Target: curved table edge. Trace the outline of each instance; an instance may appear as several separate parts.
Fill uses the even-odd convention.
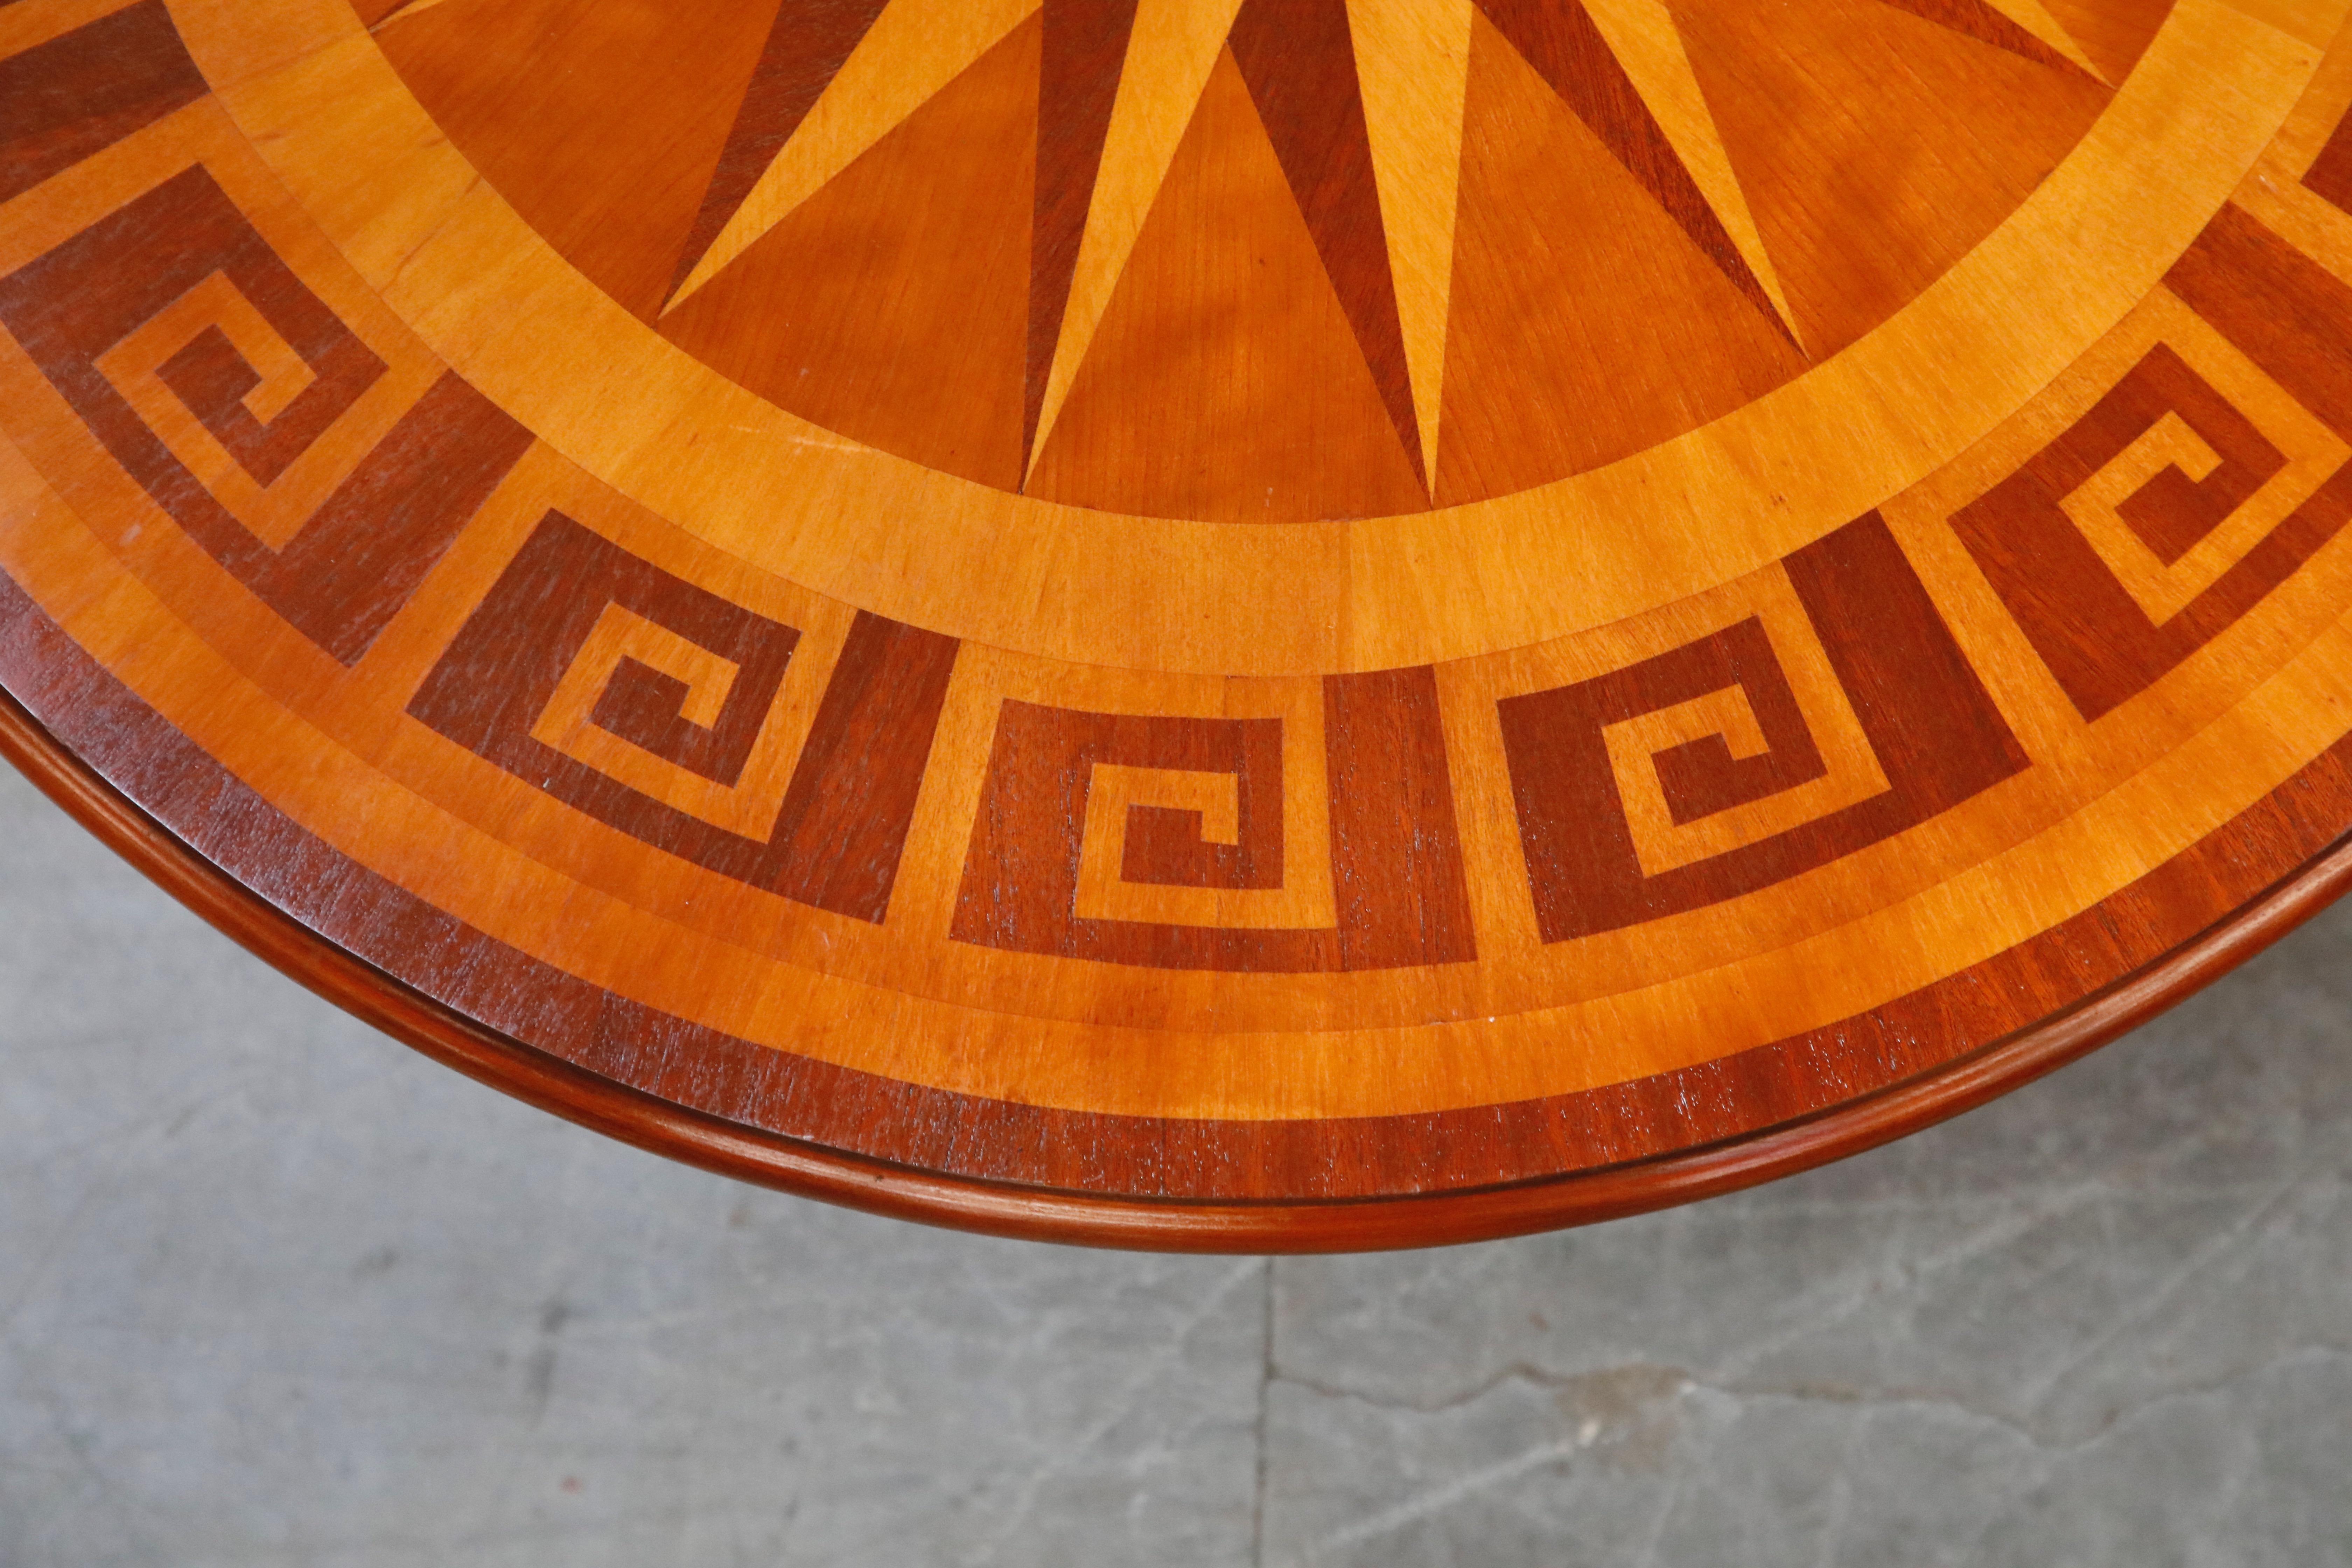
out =
[[[2193,994],[2286,935],[2352,888],[2352,836],[2339,840],[2233,912],[2162,956],[2034,1025],[1875,1092],[1752,1134],[1560,1176],[1438,1194],[1305,1202],[1192,1202],[1100,1196],[940,1174],[812,1144],[683,1107],[596,1075],[476,1023],[331,942],[217,868],[70,753],[13,695],[0,689],[0,752],[83,826],[199,917],[315,994],[434,1059],[539,1108],[635,1146],[737,1179],[887,1215],[1029,1240],[1181,1252],[1244,1253],[1362,1251],[1460,1244],[1603,1221],[1727,1193],[1861,1152],[1966,1111],[2070,1063]]]

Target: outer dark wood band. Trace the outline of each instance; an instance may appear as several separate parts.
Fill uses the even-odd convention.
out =
[[[2031,1026],[1845,1103],[1754,1133],[1556,1177],[1429,1194],[1318,1203],[1153,1201],[944,1175],[785,1137],[637,1090],[475,1023],[322,937],[199,854],[59,742],[13,693],[0,691],[0,751],[77,819],[196,913],[311,990],[446,1065],[596,1131],[721,1173],[899,1217],[1041,1240],[1201,1252],[1332,1251],[1454,1244],[1603,1220],[1729,1192],[1874,1147],[1986,1102],[2107,1042],[2257,954],[2352,888],[2352,838],[2336,840],[2219,921]],[[2302,789],[2352,786],[2352,743],[2343,743],[2227,827],[2081,920],[2108,922],[2135,900],[2162,905],[2168,876],[2221,877],[2260,861]],[[241,830],[257,844],[274,833],[298,835],[317,856],[341,860],[181,740],[168,769],[190,794],[234,798]],[[120,706],[136,709],[150,744],[170,728],[70,647],[41,613],[10,590],[17,636],[35,635]],[[1895,1006],[1985,981],[1971,970]],[[2067,941],[2064,926],[2009,954]],[[415,901],[388,884],[374,882],[384,902]],[[500,947],[477,932],[459,939]]]

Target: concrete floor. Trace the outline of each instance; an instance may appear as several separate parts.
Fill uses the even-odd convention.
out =
[[[2130,1039],[1962,1121],[1821,1173],[1683,1211],[1516,1243],[1351,1260],[1161,1259],[967,1237],[855,1215],[728,1183],[601,1140],[458,1078],[323,1005],[212,933],[0,769],[0,1555],[4,1568],[596,1565],[2352,1565],[2352,905]]]

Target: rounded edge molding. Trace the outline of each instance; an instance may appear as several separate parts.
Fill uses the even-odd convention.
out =
[[[1186,1202],[1105,1197],[944,1175],[835,1151],[728,1121],[605,1079],[475,1023],[308,929],[197,853],[68,751],[12,695],[0,690],[0,752],[86,829],[196,915],[304,987],[437,1062],[530,1104],[619,1141],[719,1174],[885,1215],[1026,1240],[1173,1252],[1277,1254],[1388,1250],[1473,1243],[1614,1219],[1734,1192],[1862,1152],[1963,1113],[2065,1066],[2165,1011],[2257,955],[2352,889],[2352,835],[2344,837],[2194,939],[2036,1024],[1918,1075],[1825,1110],[1748,1135],[1617,1165],[1506,1185],[1418,1195],[1311,1202]]]

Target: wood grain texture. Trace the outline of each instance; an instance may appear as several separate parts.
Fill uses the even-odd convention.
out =
[[[259,486],[269,487],[322,440],[386,373],[387,365],[289,270],[200,166],[173,178],[49,256],[0,281],[0,319],[128,472],[249,589],[345,664],[355,663],[530,441],[530,433],[453,374],[441,374],[292,539],[275,550],[257,536],[150,430],[100,367],[100,356],[204,279],[220,275],[308,368],[309,383],[265,424],[246,405],[259,378],[216,326],[206,326],[156,369],[158,377]]]
[[[1203,841],[1200,812],[1132,805],[1123,847],[1123,881],[1142,885],[1182,884],[1238,889],[1282,888],[1286,831],[1285,744],[1281,721],[1084,714],[1008,702],[1000,722],[952,932],[959,941],[1069,956],[1160,967],[1255,971],[1355,970],[1465,962],[1475,956],[1433,674],[1422,670],[1326,679],[1322,691],[1330,868],[1338,920],[1329,930],[1251,930],[1083,919],[1078,894],[1089,784],[1101,766],[1232,776],[1237,809],[1233,838],[1221,845]],[[1292,742],[1290,766],[1315,768]]]
[[[2304,38],[2225,7],[2197,9],[2158,36],[2115,95],[2107,133],[2080,142],[2022,208],[1888,325],[1781,390],[1675,440],[1569,480],[1458,509],[1280,531],[1167,530],[1164,549],[1140,552],[1125,519],[971,488],[938,471],[860,461],[771,405],[742,398],[612,314],[610,298],[541,253],[526,225],[475,180],[377,51],[325,37],[320,12],[282,15],[265,38],[239,16],[197,6],[182,17],[198,57],[226,72],[252,143],[377,288],[437,301],[415,321],[454,368],[502,397],[530,402],[534,430],[568,458],[772,573],[910,623],[1052,658],[1257,674],[1396,668],[1502,650],[1601,625],[1764,564],[1924,479],[1986,434],[2087,348],[2191,237],[2276,134],[2314,64]],[[1196,100],[1181,80],[1138,99],[1139,124],[1175,123],[1159,164],[1115,111],[1104,163],[1128,171],[1097,189],[1087,240],[1140,217]],[[626,388],[625,426],[695,422],[695,462],[637,461],[614,428],[615,388]],[[1661,487],[1716,521],[1709,529],[1660,530],[1642,500]],[[535,346],[561,341],[611,379],[539,374]],[[2000,341],[1965,381],[1943,374],[1954,342],[1992,334]],[[1587,563],[1572,583],[1513,568],[1527,552]],[[1171,24],[1139,14],[1136,47],[1167,61]],[[1825,448],[1803,436],[1821,420],[1840,420],[1853,438]],[[1095,273],[1080,266],[1065,323],[1097,318],[1078,308]]]
[[[1775,309],[1715,209],[1709,204],[1582,4],[1545,5],[1534,0],[1486,0],[1481,7],[1501,35],[1557,93],[1700,249],[1756,308],[1780,327]]]
[[[1222,55],[1059,416],[1044,444],[1027,489],[1037,497],[1104,510],[1232,521],[1276,522],[1408,511],[1425,504],[1407,419],[1363,355],[1360,336],[1232,52]],[[1137,462],[1130,433],[1150,425],[1165,439],[1158,456]]]
[[[142,0],[0,61],[0,201],[13,196],[204,94],[207,86],[170,23],[163,0]]]
[[[408,705],[410,713],[446,737],[656,847],[814,904],[877,923],[882,921],[954,651],[954,643],[865,616],[852,630],[768,840],[753,840],[716,828],[550,747],[533,730],[609,607],[617,605],[714,655],[728,667],[705,721],[688,716],[694,693],[684,681],[625,655],[608,674],[593,712],[595,726],[667,762],[730,787],[740,781],[800,638],[798,631],[743,610],[622,551],[559,513],[548,513]]]
[[[2064,27],[2111,84],[2127,78],[2170,11],[2172,0],[2045,0],[2045,10]]]
[[[1460,300],[1451,315],[1437,500],[1442,506],[1475,500],[1605,466],[1736,409],[1801,373],[1807,363],[1757,290],[1744,289],[1548,86],[1506,37],[1481,20],[1472,29],[1454,272]],[[1549,397],[1526,396],[1530,381],[1556,389]],[[1620,308],[1595,311],[1586,303],[1602,297]]]
[[[2352,475],[2339,472],[2178,612],[2158,623],[2136,604],[2057,505],[2161,419],[2177,416],[2197,433],[2219,460],[2197,480],[2168,465],[2132,496],[2124,515],[2159,559],[2175,562],[2242,506],[2285,465],[2278,449],[2177,356],[2160,348],[2143,360],[2089,415],[2004,484],[1955,519],[1963,537],[2085,717],[2095,719],[2140,691],[2249,610],[2337,531],[2352,513]],[[2294,253],[2235,207],[2229,207],[2169,272],[2167,284],[2342,436],[2352,430],[2341,323],[2352,319],[2352,289]]]
[[[9,695],[0,706],[0,747],[66,806],[197,910],[314,989],[461,1069],[610,1134],[730,1173],[876,1211],[1029,1237],[1183,1250],[1354,1250],[1483,1239],[1594,1221],[1713,1195],[1864,1149],[1950,1116],[2065,1064],[2262,951],[2352,887],[2352,843],[2322,836],[2352,807],[2352,748],[2341,745],[2207,841],[2077,922],[1872,1016],[1630,1090],[1464,1117],[1416,1118],[1403,1144],[1366,1125],[1168,1125],[1127,1127],[1017,1105],[958,1105],[882,1081],[854,1079],[657,1017],[484,940],[302,834],[125,695],[8,587],[0,587]],[[152,777],[184,802],[221,803],[235,832],[190,847],[120,794],[145,750]],[[467,979],[457,1005],[418,994],[366,963],[367,952],[430,945]],[[1327,1202],[1202,1202],[1220,1190],[1313,1193]],[[1759,1097],[1774,1104],[1779,1128],[1741,1137],[1742,1108]],[[70,726],[60,738],[18,705],[26,690]],[[1981,1048],[1938,1058],[1957,1026],[1985,1032]],[[1563,1144],[1593,1152],[1588,1173],[1557,1170]],[[1415,1195],[1390,1205],[1327,1200],[1385,1188]],[[112,737],[110,778],[91,769],[100,734]],[[814,1116],[796,1123],[778,1112],[795,1099]],[[1454,1191],[1427,1191],[1431,1163]]]
[[[2070,54],[2040,38],[2008,16],[1979,0],[1886,0],[1908,13],[2053,68],[2065,69],[2076,65]]]
[[[1853,0],[1849,7],[1676,4],[1696,71],[1716,113],[1809,345],[1822,354],[1851,344],[1973,246],[2051,170],[2106,103],[2106,89],[2069,65],[2038,62],[1875,0]],[[2000,120],[1969,122],[1963,105],[1999,102],[2010,108]],[[1875,215],[1870,239],[1848,227],[1842,215],[1859,210]]]
[[[1386,0],[908,0],[662,10],[627,1],[8,0],[1,33],[0,337],[0,748],[168,887],[294,974],[457,1067],[592,1125],[720,1170],[898,1214],[1055,1238],[1189,1248],[1324,1248],[1460,1241],[1670,1204],[1833,1157],[1966,1107],[2086,1049],[2261,945],[2352,877],[2352,217],[2341,0],[1463,0],[1412,16]]]
[[[1349,17],[1344,0],[1247,0],[1235,20],[1229,46],[1380,395],[1419,479],[1425,488],[1414,407]]]
[[[883,7],[878,0],[860,0],[844,5],[781,4],[772,8],[774,17],[673,273],[672,287],[683,281],[739,208],[773,157],[798,127]],[[741,6],[739,13],[755,16],[761,6]]]
[[[2030,763],[1879,518],[1866,518],[1788,561],[1788,575],[1874,752],[1887,787],[1852,805],[1720,856],[1646,877],[1603,740],[1609,726],[1736,688],[1753,714],[1759,745],[1743,756],[1717,731],[1658,752],[1652,760],[1673,820],[1683,824],[1813,782],[1828,771],[1768,637],[1754,618],[1627,669],[1566,688],[1509,699],[1501,706],[1503,732],[1543,938],[1552,942],[1646,921],[1783,879],[1937,815]]]
[[[1135,17],[1136,0],[1046,0],[1043,13],[1028,303],[1029,313],[1022,450],[1024,456],[1034,449],[1042,411]]]
[[[377,37],[446,130],[568,259],[633,311],[648,320],[667,299],[683,256],[691,255],[721,191],[772,133],[742,123],[777,90],[776,45],[761,54],[763,5],[692,6],[606,5],[575,0],[444,0],[394,14]],[[746,106],[730,132],[729,107],[738,94]]]
[[[754,244],[661,322],[664,335],[751,391],[834,430],[950,473],[1010,489],[1020,484],[1027,333],[1022,286],[1028,271],[1041,28],[1034,20],[1017,30]]]

